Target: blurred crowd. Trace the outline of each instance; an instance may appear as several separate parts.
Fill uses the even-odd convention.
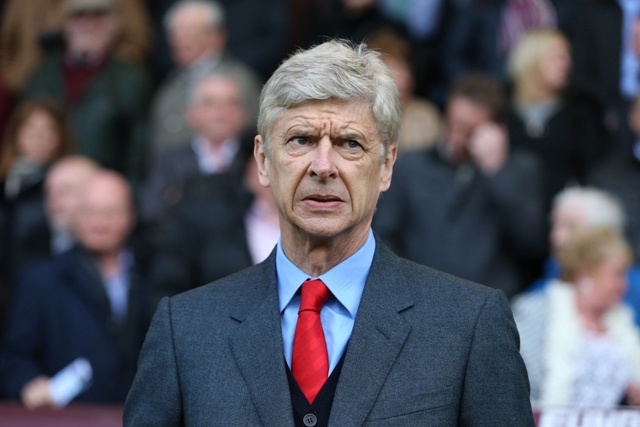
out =
[[[123,402],[134,375],[138,353],[158,299],[197,287],[266,259],[279,237],[278,213],[269,191],[258,183],[253,147],[261,86],[288,54],[333,36],[363,42],[381,53],[396,82],[403,108],[398,153],[391,189],[381,197],[372,228],[399,256],[504,291],[512,301],[534,400],[543,404],[613,405],[640,402],[640,2],[631,0],[119,0],[0,0],[0,325],[0,395],[33,408],[66,404],[57,374],[79,358],[90,362],[92,383],[82,387],[76,401]]]

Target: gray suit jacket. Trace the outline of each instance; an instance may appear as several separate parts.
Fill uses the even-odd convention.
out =
[[[518,352],[519,338],[507,301],[503,293],[444,274],[399,258],[379,242],[364,290],[333,403],[330,420],[330,426],[533,426],[526,369]],[[162,301],[147,336],[139,363],[139,371],[126,402],[124,416],[125,426],[294,426],[292,409],[287,380],[278,305],[275,257],[274,253],[264,262],[214,283]]]

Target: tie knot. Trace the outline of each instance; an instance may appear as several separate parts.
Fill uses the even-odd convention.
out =
[[[301,300],[299,313],[306,310],[319,312],[330,296],[331,294],[329,290],[323,282],[319,279],[308,280],[303,283],[301,291]]]

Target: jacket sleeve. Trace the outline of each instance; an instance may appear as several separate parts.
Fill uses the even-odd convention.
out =
[[[3,396],[12,399],[19,399],[21,391],[25,384],[36,377],[45,374],[39,355],[44,352],[42,316],[42,308],[40,302],[44,299],[41,293],[42,287],[37,285],[41,282],[36,274],[26,273],[17,285],[15,296],[12,301],[6,331],[0,356],[0,374]]]
[[[124,426],[183,426],[183,412],[178,370],[174,344],[171,316],[171,306],[169,298],[164,298],[161,302],[155,315],[149,330],[139,358],[138,371],[125,403],[124,414]]]
[[[515,150],[510,155],[504,166],[495,174],[489,177],[488,181],[491,197],[496,206],[502,224],[501,231],[505,239],[519,254],[527,256],[543,256],[546,250],[547,242],[546,221],[541,183],[542,179],[540,166],[537,158],[526,152]]]
[[[461,404],[460,426],[535,426],[529,396],[529,385],[526,368],[519,352],[519,336],[505,295],[500,291],[493,291],[486,300],[478,315],[468,357],[464,383],[464,391]]]

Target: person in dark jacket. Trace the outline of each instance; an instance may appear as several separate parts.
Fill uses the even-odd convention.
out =
[[[520,277],[519,266],[521,259],[534,259],[544,253],[545,237],[538,161],[532,154],[509,148],[505,127],[500,124],[505,102],[501,87],[496,81],[485,76],[472,75],[461,79],[452,90],[446,110],[446,140],[434,148],[416,152],[399,159],[389,191],[379,200],[377,213],[374,217],[373,228],[396,253],[413,261],[489,286],[503,290],[509,297],[524,289],[524,279]]]
[[[0,355],[0,386],[4,395],[11,399],[20,399],[26,407],[63,406],[77,394],[76,401],[93,402],[123,402],[136,372],[137,358],[150,317],[146,287],[140,260],[127,243],[135,218],[130,187],[122,176],[112,171],[100,171],[87,182],[74,224],[79,245],[71,250],[26,270],[18,285]],[[85,366],[84,375],[73,377],[73,381],[81,383],[75,393],[71,393],[57,374],[67,367],[81,363]]]
[[[71,150],[71,139],[66,115],[53,103],[44,99],[34,99],[22,103],[16,110],[10,119],[3,143],[0,160],[0,306],[4,306],[15,280],[15,274],[27,260],[32,260],[48,253],[49,230],[44,207],[44,178],[51,164]],[[5,311],[0,307],[0,313]]]
[[[222,278],[264,260],[272,250],[279,238],[279,227],[277,210],[269,189],[259,185],[252,141],[244,141],[238,154],[238,160],[232,169],[226,173],[209,175],[197,174],[185,182],[183,199],[172,209],[160,228],[158,246],[151,268],[151,281],[158,301],[162,296],[172,296]]]
[[[510,143],[514,147],[530,150],[539,157],[543,171],[541,183],[544,195],[545,211],[549,212],[555,195],[568,185],[585,184],[588,172],[601,156],[604,150],[604,136],[601,128],[597,126],[598,116],[586,97],[568,87],[570,70],[572,65],[569,41],[557,30],[538,30],[524,35],[516,45],[509,58],[509,72],[513,81],[513,90],[507,119]]]
[[[116,170],[126,176],[135,185],[141,180],[145,172],[146,149],[144,145],[143,128],[150,91],[150,82],[146,74],[138,67],[115,58],[113,50],[120,33],[120,17],[116,0],[94,0],[90,1],[70,0],[67,7],[64,28],[66,48],[63,52],[53,52],[45,57],[28,80],[21,96],[26,99],[35,96],[47,96],[65,107],[69,113],[76,144],[76,152],[91,158],[104,167]]]

